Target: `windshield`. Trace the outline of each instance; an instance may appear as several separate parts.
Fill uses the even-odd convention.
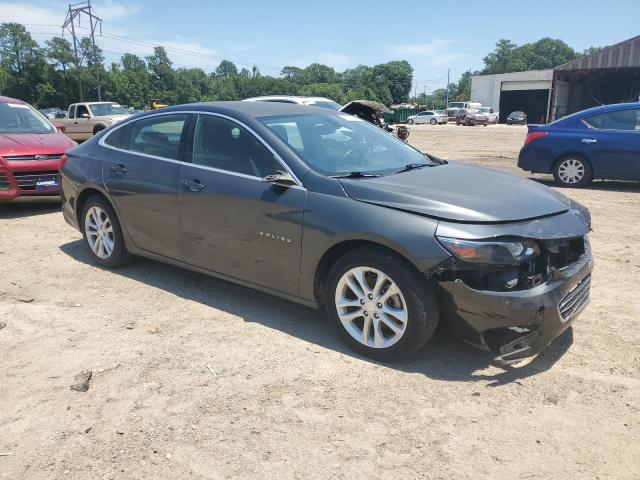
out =
[[[332,101],[326,100],[328,101],[314,101],[306,104],[309,106],[324,108],[332,110],[338,110],[342,107],[337,103]]]
[[[127,111],[121,105],[113,103],[100,103],[98,104],[90,104],[89,107],[91,111],[94,116],[105,116],[114,115],[127,114]]]
[[[449,102],[448,108],[464,108],[465,104],[464,102]]]
[[[54,127],[38,112],[30,106],[26,104],[12,103],[0,103],[0,134],[19,133],[34,133],[38,134],[51,133],[55,132]]]
[[[376,174],[385,174],[395,172],[410,164],[418,164],[435,165],[428,157],[390,134],[357,117],[346,114],[301,114],[297,115],[270,116],[257,118],[291,147],[310,166],[324,174],[332,176],[347,175],[353,172]]]
[[[479,110],[483,113],[490,113],[490,107],[481,107]]]

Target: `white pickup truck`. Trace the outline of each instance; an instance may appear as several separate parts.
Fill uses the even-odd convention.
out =
[[[83,102],[81,103],[75,103],[70,105],[65,119],[59,119],[55,122],[64,125],[66,135],[73,140],[78,141],[86,140],[100,131],[130,116],[122,106],[113,102]]]

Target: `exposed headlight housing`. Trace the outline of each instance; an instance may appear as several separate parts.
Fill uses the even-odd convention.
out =
[[[444,248],[456,257],[464,261],[474,263],[496,265],[518,265],[540,255],[540,249],[538,245],[535,241],[529,239],[499,240],[467,240],[445,237],[436,237]]]

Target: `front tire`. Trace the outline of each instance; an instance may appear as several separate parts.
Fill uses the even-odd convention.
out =
[[[402,258],[381,249],[366,247],[348,252],[336,262],[330,271],[326,283],[324,303],[329,316],[344,340],[351,348],[363,355],[379,360],[406,357],[420,350],[433,335],[439,320],[438,302],[434,287],[409,264]]]
[[[580,156],[569,155],[559,159],[554,166],[553,175],[556,182],[563,187],[581,187],[587,185],[592,179],[593,172],[590,163]]]
[[[414,124],[414,120],[412,119],[408,119],[407,122],[407,124],[412,125]]]
[[[98,264],[107,268],[116,268],[130,262],[132,257],[126,249],[122,232],[117,216],[112,206],[103,196],[96,195],[89,198],[83,206],[81,219],[83,230],[83,236],[89,247],[93,260]]]

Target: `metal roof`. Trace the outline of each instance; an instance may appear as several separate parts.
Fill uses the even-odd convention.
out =
[[[613,68],[640,67],[640,35],[632,38],[609,47],[605,47],[602,51],[595,53],[555,67],[554,70],[581,70],[605,68]]]

